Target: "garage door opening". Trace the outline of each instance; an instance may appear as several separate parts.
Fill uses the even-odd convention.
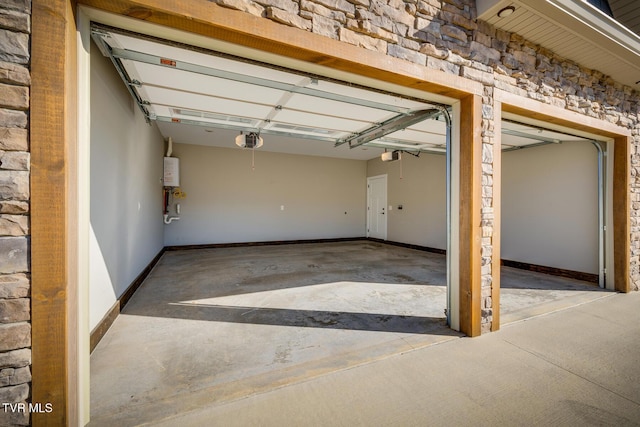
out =
[[[92,356],[92,391],[103,397],[94,398],[94,419],[123,410],[124,402],[161,407],[162,399],[169,395],[192,399],[198,387],[205,399],[212,391],[242,383],[252,390],[260,389],[250,381],[264,381],[264,387],[298,379],[310,369],[319,373],[460,336],[446,326],[447,266],[443,256],[366,239],[366,184],[370,162],[390,152],[392,167],[405,166],[404,183],[412,182],[411,161],[437,152],[439,181],[445,183],[449,123],[447,106],[245,61],[101,27],[94,27],[94,41],[105,55],[92,54],[92,137],[91,222],[92,229],[91,328],[99,324],[112,305],[159,248],[169,248],[129,304]],[[163,188],[162,156],[180,159],[179,187]],[[262,140],[262,147],[237,148],[237,137],[253,133]],[[404,210],[394,201],[393,213],[416,214],[412,201],[404,198]],[[114,396],[111,380],[115,379],[133,394]],[[179,378],[202,382],[186,387],[177,386]],[[170,388],[168,395],[161,394],[158,380]],[[436,204],[446,214],[445,197]],[[446,238],[446,218],[438,227]],[[147,367],[151,376],[135,377]],[[297,245],[265,245],[295,241]],[[220,362],[211,370],[211,359]],[[238,392],[227,388],[228,396]]]
[[[544,313],[598,298],[606,283],[606,163],[607,142],[586,136],[577,136],[565,131],[551,129],[513,119],[504,119],[502,123],[502,137],[501,264],[502,314],[503,324]]]

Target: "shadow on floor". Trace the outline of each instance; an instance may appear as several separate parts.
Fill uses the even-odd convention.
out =
[[[421,334],[458,335],[446,326],[446,318],[382,314],[293,309],[246,307],[185,303],[170,303],[159,313],[157,308],[151,312],[127,311],[128,315],[147,315],[192,320],[247,324],[330,329],[339,329],[361,331],[386,332]]]

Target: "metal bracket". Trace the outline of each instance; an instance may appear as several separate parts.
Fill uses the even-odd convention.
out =
[[[405,128],[437,115],[441,113],[441,109],[431,108],[430,109],[414,111],[414,112],[397,115],[381,123],[376,124],[355,135],[340,140],[334,145],[337,147],[348,142],[350,148],[355,148],[373,140],[381,138],[389,134]]]

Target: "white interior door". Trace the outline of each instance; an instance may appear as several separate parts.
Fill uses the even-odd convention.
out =
[[[367,237],[375,238],[385,240],[387,239],[387,211],[386,207],[387,201],[387,175],[381,175],[367,178]]]

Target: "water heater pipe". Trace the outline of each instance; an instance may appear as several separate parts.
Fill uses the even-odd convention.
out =
[[[168,213],[163,215],[164,219],[164,223],[167,224],[169,224],[175,220],[179,220],[181,218],[179,217],[169,217]]]
[[[166,157],[171,157],[172,151],[172,139],[170,136],[168,139],[168,144]]]

